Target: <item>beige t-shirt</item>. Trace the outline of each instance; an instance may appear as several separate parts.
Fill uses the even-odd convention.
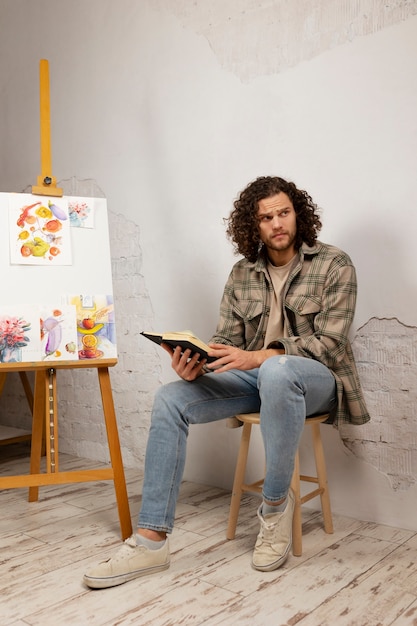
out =
[[[268,345],[279,338],[288,336],[287,331],[285,327],[283,315],[283,290],[290,273],[299,260],[298,252],[285,266],[274,266],[268,260],[267,268],[274,290],[271,302],[271,308],[265,337],[264,348],[267,348]]]

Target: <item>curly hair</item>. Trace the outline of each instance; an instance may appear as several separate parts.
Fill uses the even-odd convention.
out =
[[[226,218],[227,226],[226,234],[234,245],[235,253],[242,255],[251,262],[255,262],[262,246],[257,219],[258,205],[259,201],[282,192],[288,195],[293,204],[296,215],[296,225],[297,229],[295,243],[296,250],[300,248],[303,242],[310,246],[316,242],[318,233],[322,226],[318,213],[319,209],[307,192],[299,189],[294,184],[279,177],[266,177],[258,178],[247,186],[233,203],[234,208],[228,218]]]

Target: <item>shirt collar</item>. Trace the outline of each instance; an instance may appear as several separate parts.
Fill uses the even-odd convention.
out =
[[[313,246],[309,246],[306,244],[304,242],[299,250],[300,258],[301,263],[305,256],[312,256],[318,253],[322,245],[320,241],[316,241],[316,242]],[[248,264],[251,266],[257,271],[266,271],[267,265],[267,259],[265,249],[263,245],[259,253],[256,261]]]

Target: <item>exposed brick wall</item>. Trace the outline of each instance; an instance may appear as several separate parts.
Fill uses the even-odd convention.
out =
[[[345,445],[358,457],[365,461],[387,476],[393,489],[406,489],[417,482],[417,327],[403,325],[397,318],[389,319],[372,318],[358,330],[353,343],[353,347],[366,400],[372,419],[368,424],[359,427],[349,426],[341,426],[340,433]]]

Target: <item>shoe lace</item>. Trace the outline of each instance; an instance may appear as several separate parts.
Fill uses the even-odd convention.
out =
[[[133,549],[139,549],[142,547],[137,545],[134,536],[132,536],[125,540],[123,544],[119,550],[111,560],[115,561],[123,560],[127,557],[131,555]]]
[[[273,543],[276,530],[278,529],[281,519],[281,515],[274,521],[268,522],[263,518],[260,529],[260,536],[263,541],[267,543]]]
[[[129,546],[133,548],[138,546],[137,545],[137,544],[134,536],[132,535],[124,541],[124,544]]]

